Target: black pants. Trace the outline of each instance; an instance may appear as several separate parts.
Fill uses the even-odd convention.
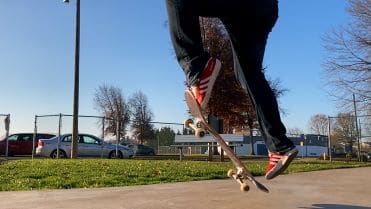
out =
[[[268,148],[272,152],[283,152],[293,147],[293,143],[286,137],[286,130],[281,120],[275,95],[274,94],[266,79],[262,69],[262,65],[267,38],[278,17],[278,4],[277,0],[166,0],[169,19],[170,33],[177,58],[186,75],[187,80],[189,84],[194,84],[197,80],[206,62],[210,56],[204,49],[202,43],[199,20],[199,16],[208,17],[217,17],[222,21],[229,34],[232,44],[235,67],[235,74],[241,85],[247,92],[251,99],[255,107],[260,125],[265,138],[265,142]]]

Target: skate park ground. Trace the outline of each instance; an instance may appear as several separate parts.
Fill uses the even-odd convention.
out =
[[[268,181],[261,177],[256,178],[270,189],[270,194],[262,193],[252,186],[248,193],[240,192],[238,183],[230,179],[164,184],[110,188],[86,189],[54,190],[10,192],[0,192],[0,209],[127,209],[291,209],[295,208],[304,209],[371,209],[371,167],[360,168],[340,169],[282,175],[273,180]]]

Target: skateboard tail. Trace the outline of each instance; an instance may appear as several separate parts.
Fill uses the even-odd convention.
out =
[[[257,181],[253,180],[252,182],[259,190],[264,192],[269,193],[269,191],[264,185]]]

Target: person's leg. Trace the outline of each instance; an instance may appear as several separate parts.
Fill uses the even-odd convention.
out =
[[[201,37],[200,27],[199,20],[199,5],[193,0],[166,0],[166,4],[169,18],[168,18],[170,30],[170,36],[172,41],[176,56],[180,64],[186,75],[188,84],[192,85],[196,83],[198,78],[210,56],[204,49]]]
[[[264,8],[260,8],[253,14],[245,13],[221,18],[229,33],[232,42],[235,65],[235,73],[242,86],[247,92],[256,109],[258,120],[264,136],[267,147],[270,153],[270,164],[267,169],[266,179],[271,179],[283,172],[297,153],[294,144],[286,137],[286,130],[281,120],[276,97],[265,77],[262,65],[268,35],[274,25],[278,15],[278,8],[275,0],[265,1],[269,7]]]
[[[286,136],[286,130],[281,120],[276,97],[265,77],[262,65],[267,38],[277,18],[276,14],[272,7],[272,13],[261,17],[253,16],[239,15],[229,18],[221,18],[226,27],[230,35],[234,51],[235,71],[236,75],[242,86],[246,90],[255,106],[262,131],[265,136],[267,146],[271,152],[283,152],[293,147],[292,143]]]
[[[199,16],[220,16],[230,34],[236,57],[235,62],[242,66],[235,68],[236,74],[242,85],[248,92],[255,104],[260,124],[266,137],[266,144],[271,152],[281,152],[293,145],[285,135],[286,130],[281,121],[275,96],[265,78],[262,68],[262,64],[267,37],[277,18],[277,2],[273,0],[246,1],[242,0],[215,0],[211,1],[207,0],[202,1],[196,0],[166,0],[169,17],[170,32],[174,47],[178,60],[184,70],[189,85],[194,85],[198,82],[205,65],[210,56],[204,49],[202,43],[199,21]]]
[[[205,108],[212,92],[212,88],[220,69],[221,64],[219,60],[210,57],[210,56],[204,49],[201,37],[199,18],[201,14],[201,11],[212,9],[213,8],[205,8],[203,4],[198,0],[166,0],[166,3],[169,19],[170,34],[178,61],[180,64],[186,76],[187,83],[196,99],[202,108]]]

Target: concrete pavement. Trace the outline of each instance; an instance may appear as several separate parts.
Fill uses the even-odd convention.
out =
[[[271,190],[269,194],[263,193],[252,187],[248,193],[239,192],[239,185],[231,180],[217,180],[182,183],[153,185],[112,188],[36,191],[14,192],[0,192],[0,209],[126,209],[294,209],[371,209],[371,167],[364,168],[342,169],[284,175],[268,182],[261,177],[257,178]]]

